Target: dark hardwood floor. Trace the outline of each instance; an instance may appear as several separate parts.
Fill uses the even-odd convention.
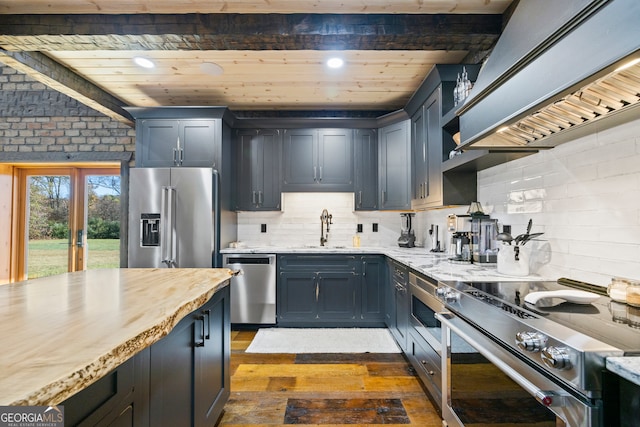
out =
[[[362,427],[375,425],[398,426],[440,427],[442,422],[436,411],[424,392],[414,371],[401,354],[247,354],[245,350],[255,335],[256,331],[232,331],[231,378],[231,395],[218,426],[242,426],[247,427],[296,425],[305,426]]]

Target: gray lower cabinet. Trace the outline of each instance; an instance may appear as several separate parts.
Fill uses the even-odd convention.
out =
[[[388,270],[389,280],[387,288],[386,323],[391,333],[403,352],[407,353],[408,343],[408,335],[410,324],[409,320],[410,312],[410,302],[408,276],[408,268],[392,260],[388,260]]]
[[[338,192],[353,191],[353,131],[349,129],[286,129],[284,133],[283,145],[284,173],[282,191],[334,191]]]
[[[379,190],[380,210],[411,209],[411,161],[410,138],[410,120],[405,120],[380,129],[379,136]]]
[[[211,426],[215,425],[230,394],[230,342],[229,287],[225,287],[214,295],[204,306],[183,318],[167,336],[122,364],[112,372],[62,403],[65,407],[65,426],[172,426]]]
[[[373,255],[371,256],[363,256],[360,258],[361,268],[361,312],[360,319],[365,322],[383,322],[385,317],[385,290],[387,286],[387,270],[385,257]]]
[[[281,210],[281,182],[282,132],[277,129],[242,129],[235,131],[234,155],[235,173],[235,210],[252,211]]]
[[[382,291],[387,278],[379,273],[384,270],[384,256],[322,255],[279,255],[278,260],[277,305],[278,326],[349,326],[384,325],[383,300]]]
[[[354,205],[356,210],[378,210],[378,138],[376,129],[358,129],[355,131],[354,148],[355,155],[354,158]]]
[[[188,425],[196,427],[215,425],[230,394],[230,377],[229,368],[230,346],[229,287],[214,295],[208,303],[182,320],[170,334],[150,348],[150,426],[167,426]]]
[[[138,361],[135,357],[126,361],[111,372],[82,391],[74,395],[61,403],[65,409],[65,426],[131,426],[144,425],[144,416],[141,404],[144,400],[144,396],[140,394],[135,386],[135,378],[139,371],[144,371],[144,365],[140,366]]]

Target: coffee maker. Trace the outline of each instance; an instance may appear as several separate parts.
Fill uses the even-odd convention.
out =
[[[412,229],[412,217],[416,214],[412,213],[401,213],[401,234],[398,240],[398,245],[401,247],[411,248],[415,246],[415,235]]]
[[[447,229],[451,236],[449,247],[449,260],[457,262],[471,263],[472,259],[471,242],[471,232],[472,228],[470,215],[460,215],[450,214],[447,218]]]
[[[471,215],[471,244],[472,258],[474,263],[496,263],[498,250],[497,247],[497,219],[491,219],[489,215],[481,214]]]

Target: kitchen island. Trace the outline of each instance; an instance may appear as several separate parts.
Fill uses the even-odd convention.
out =
[[[63,274],[0,286],[0,346],[2,353],[0,360],[0,405],[57,405],[87,388],[142,352],[147,351],[169,334],[187,316],[221,294],[227,292],[232,271],[225,269],[106,269]],[[228,338],[229,330],[219,332]],[[229,328],[227,311],[227,323],[219,326]]]

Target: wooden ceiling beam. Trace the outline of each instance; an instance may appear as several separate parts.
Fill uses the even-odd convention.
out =
[[[470,14],[439,14],[427,15],[405,14],[152,14],[113,15],[86,14],[82,15],[0,15],[0,46],[9,51],[144,50],[455,50],[484,51],[490,49],[500,35],[502,27],[502,15]]]
[[[66,95],[120,122],[133,126],[134,121],[131,115],[122,108],[125,104],[121,101],[90,82],[74,73],[67,68],[54,61],[45,55],[38,52],[10,52],[0,49],[0,62],[5,64]]]

